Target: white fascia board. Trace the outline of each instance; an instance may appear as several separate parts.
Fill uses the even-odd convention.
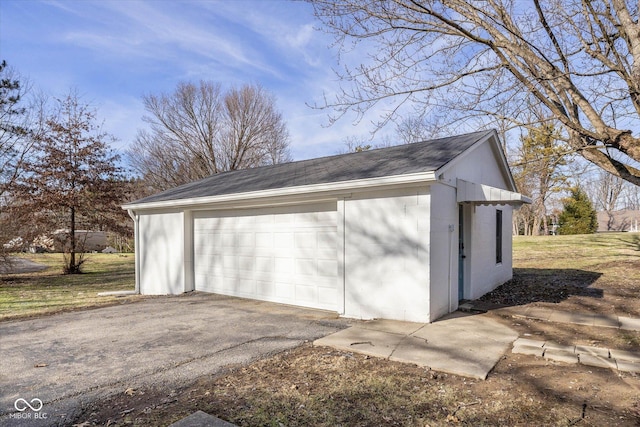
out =
[[[308,199],[344,194],[345,192],[415,184],[432,182],[437,179],[434,171],[425,172],[339,182],[280,188],[275,189],[222,195],[187,199],[181,199],[144,203],[134,203],[122,205],[123,209],[136,211],[154,209],[181,208],[196,208],[200,206],[255,201],[262,199],[284,198],[289,197],[299,200]]]

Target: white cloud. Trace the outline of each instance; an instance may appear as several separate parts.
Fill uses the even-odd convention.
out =
[[[141,119],[145,113],[143,104],[139,98],[130,97],[126,97],[121,99],[111,99],[104,102],[96,104],[97,111],[99,120],[104,120],[102,130],[114,136],[118,139],[111,147],[122,153],[128,149],[130,145],[135,139],[138,129],[142,128],[144,124]]]
[[[315,21],[310,4],[301,2],[279,1],[206,1],[202,2],[78,1],[61,0],[44,3],[28,2],[28,8],[17,2],[0,3],[5,24],[0,29],[5,53],[25,68],[18,70],[33,77],[35,84],[47,92],[55,94],[65,93],[72,86],[89,95],[105,122],[105,129],[119,138],[116,148],[124,149],[134,140],[137,129],[144,127],[141,94],[171,92],[180,80],[213,80],[227,86],[245,83],[260,83],[274,94],[289,126],[292,139],[292,151],[297,159],[333,154],[341,149],[344,138],[350,135],[367,135],[370,127],[369,116],[357,126],[352,125],[353,115],[326,128],[328,110],[313,110],[306,104],[321,103],[325,92],[330,98],[340,84],[331,70],[335,65],[335,57],[328,47],[332,40],[330,36],[314,29]],[[30,32],[22,32],[20,28],[30,28]]]

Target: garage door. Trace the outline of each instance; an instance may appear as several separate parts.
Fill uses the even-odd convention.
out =
[[[337,225],[336,203],[292,207],[206,212],[199,212],[194,215],[194,266],[196,290],[315,308],[337,311]]]

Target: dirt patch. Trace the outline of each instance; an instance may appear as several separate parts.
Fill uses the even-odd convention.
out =
[[[319,347],[306,345],[245,367],[236,368],[224,376],[203,378],[188,387],[177,390],[128,390],[97,406],[87,406],[78,421],[96,425],[167,425],[198,410],[202,410],[242,426],[278,425],[295,426],[376,425],[429,426],[444,425],[568,425],[597,426],[608,425],[631,426],[640,424],[639,377],[580,365],[557,364],[533,357],[510,354],[505,355],[487,380],[480,381],[439,373],[415,366]]]
[[[604,314],[635,317],[640,317],[640,304],[638,304],[638,295],[640,295],[640,280],[629,277],[618,271],[618,267],[609,266],[605,271],[604,267],[601,272],[570,269],[514,269],[514,275],[513,279],[479,299],[479,302],[494,304],[499,307],[516,306],[527,306],[546,307],[564,311],[593,312]],[[625,269],[640,269],[640,258],[635,262],[626,264]]]

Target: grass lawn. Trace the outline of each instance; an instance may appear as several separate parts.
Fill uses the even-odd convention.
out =
[[[635,374],[577,364],[568,364],[507,352],[484,382],[432,371],[415,366],[308,344],[247,366],[232,368],[226,375],[203,377],[195,383],[134,391],[89,404],[77,421],[93,425],[167,425],[200,409],[241,426],[444,426],[448,425],[493,426],[572,426],[640,426],[640,377]],[[601,312],[640,317],[640,235],[627,233],[585,236],[518,237],[514,239],[514,280],[497,289],[493,299],[511,306],[548,306],[563,310]],[[516,330],[521,336],[570,344],[581,344],[640,351],[640,332],[529,320],[489,312],[490,316]]]
[[[109,296],[97,296],[99,292],[123,290],[133,290],[135,286],[134,273],[134,254],[88,254],[86,262],[83,267],[84,274],[72,275],[62,275],[62,254],[21,254],[18,256],[49,266],[45,270],[33,273],[11,274],[0,275],[0,320],[5,320],[29,317],[77,309],[102,306],[138,300],[144,297],[136,295],[123,297]]]

